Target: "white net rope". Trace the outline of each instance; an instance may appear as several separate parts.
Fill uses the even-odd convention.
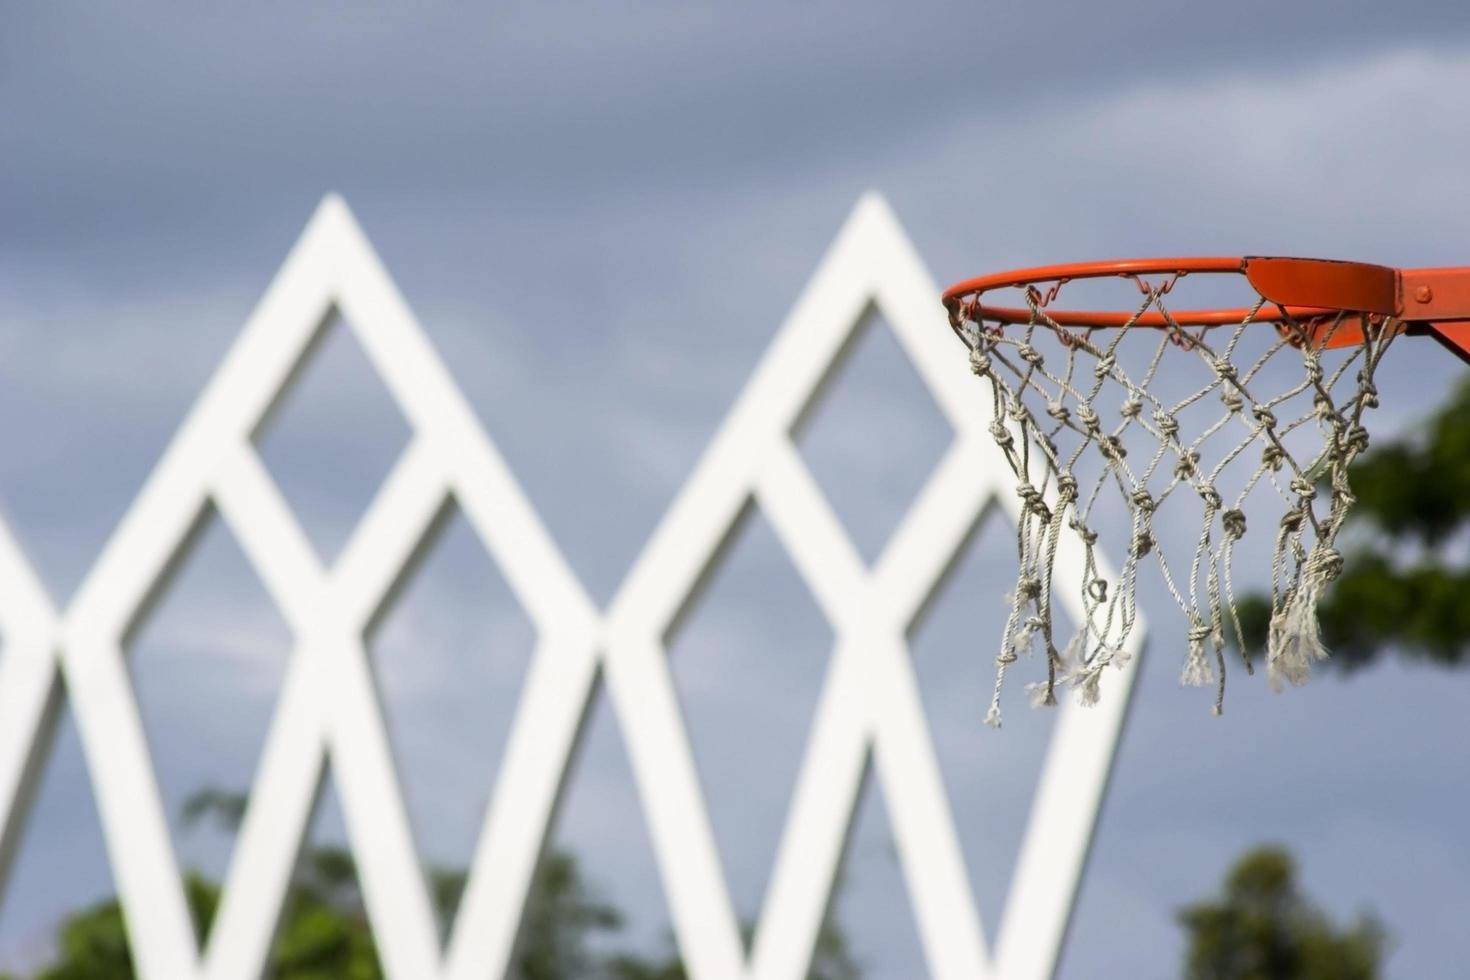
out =
[[[1059,685],[1070,685],[1084,704],[1096,703],[1104,670],[1125,663],[1124,643],[1136,624],[1139,564],[1152,557],[1188,625],[1183,684],[1216,686],[1214,712],[1222,709],[1225,683],[1225,623],[1229,619],[1248,671],[1252,671],[1231,574],[1238,543],[1247,535],[1246,498],[1268,486],[1281,504],[1270,557],[1271,612],[1265,661],[1272,688],[1305,682],[1312,662],[1327,656],[1318,632],[1317,602],[1343,565],[1334,543],[1354,500],[1346,475],[1350,464],[1368,446],[1362,413],[1378,403],[1373,377],[1398,325],[1351,312],[1312,321],[1259,319],[1266,301],[1260,298],[1234,326],[1183,327],[1163,301],[1174,281],[1155,284],[1135,279],[1145,298],[1123,327],[1063,327],[1044,306],[1058,291],[1027,288],[1028,323],[989,323],[975,300],[956,307],[951,322],[970,349],[970,367],[993,393],[992,434],[1017,478],[1019,570],[997,665],[995,689],[986,722],[1000,725],[1002,688],[1009,667],[1040,644],[1047,660],[1045,680],[1028,686],[1033,705],[1055,705]],[[1059,645],[1053,633],[1053,568],[1063,534],[1077,535],[1085,556],[1080,598],[1083,620],[1074,635]],[[1096,560],[1100,526],[1118,530],[1103,506],[1112,495],[1127,515],[1126,560],[1112,582],[1102,577]],[[1198,512],[1199,527],[1189,564],[1168,562],[1155,531],[1167,512],[1173,521]],[[1203,384],[1164,401],[1160,371],[1170,374],[1176,357],[1200,358],[1206,367]],[[1130,372],[1119,353],[1128,337],[1152,348]],[[1362,333],[1363,343],[1331,350],[1325,345],[1342,330]],[[1163,327],[1132,326],[1152,310],[1163,319]]]

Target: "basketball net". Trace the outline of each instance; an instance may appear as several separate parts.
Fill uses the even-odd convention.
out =
[[[1124,665],[1124,641],[1136,625],[1138,567],[1152,558],[1189,626],[1181,680],[1188,685],[1215,685],[1214,713],[1224,705],[1226,620],[1252,673],[1232,580],[1236,546],[1248,533],[1244,500],[1259,487],[1271,487],[1281,504],[1271,556],[1271,612],[1264,660],[1272,688],[1305,682],[1313,662],[1327,656],[1318,629],[1317,602],[1343,566],[1334,542],[1354,502],[1347,478],[1349,465],[1369,444],[1362,413],[1378,404],[1373,375],[1398,329],[1395,320],[1344,311],[1302,321],[1272,304],[1268,323],[1262,297],[1234,326],[1188,327],[1176,321],[1164,302],[1174,279],[1155,284],[1133,277],[1145,299],[1121,328],[1063,326],[1045,307],[1058,290],[1025,289],[1029,318],[1015,323],[990,321],[978,301],[951,307],[951,324],[969,347],[969,367],[990,386],[993,405],[991,433],[1017,479],[1019,569],[1000,653],[987,724],[1001,724],[1001,693],[1009,667],[1038,646],[1045,652],[1046,679],[1028,686],[1033,705],[1055,705],[1061,684],[1074,688],[1083,704],[1096,703],[1105,669]],[[1053,571],[1062,535],[1076,535],[1085,555],[1080,601],[1084,622],[1060,644],[1054,634]],[[1111,582],[1099,573],[1097,558],[1099,504],[1110,494],[1122,503],[1129,520],[1125,562]],[[1166,352],[1202,359],[1211,380],[1168,404],[1153,393]],[[1154,531],[1168,513],[1170,522],[1201,517],[1186,577],[1180,557],[1171,565]],[[1163,321],[1147,362],[1130,374],[1119,358],[1120,346],[1143,315]],[[1270,362],[1291,364],[1291,383],[1272,394],[1263,372]],[[1246,354],[1241,339],[1274,330],[1274,343]],[[1362,343],[1328,350],[1338,331],[1362,332]]]

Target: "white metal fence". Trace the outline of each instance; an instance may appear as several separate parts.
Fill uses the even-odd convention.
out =
[[[988,432],[989,408],[945,326],[935,287],[884,202],[870,195],[856,207],[725,422],[606,610],[589,600],[341,200],[326,198],[70,605],[56,610],[6,527],[0,537],[0,884],[9,870],[66,687],[78,724],[134,954],[144,977],[213,980],[260,977],[329,754],[383,967],[395,978],[496,978],[506,973],[527,894],[599,669],[625,739],[683,959],[693,978],[802,978],[836,878],[868,756],[885,803],[930,971],[937,977],[1042,979],[1053,973],[1133,681],[1137,657],[1097,708],[1062,707],[993,949],[987,947],[910,661],[906,633],[984,507],[997,498],[1015,519],[1005,467]],[[448,948],[441,950],[362,636],[451,495],[494,557],[539,637]],[[762,508],[837,636],[751,950],[745,953],[662,643],[672,621],[689,605],[728,532],[752,499]],[[199,950],[126,662],[125,636],[167,581],[211,503],[233,531],[296,640],[207,949]],[[863,562],[791,441],[793,429],[870,306],[878,307],[957,435],[872,567]],[[332,568],[323,566],[258,455],[251,437],[296,378],[294,370],[333,311],[340,311],[412,427],[412,438]],[[1081,557],[1065,538],[1057,569],[1064,579],[1080,574]]]

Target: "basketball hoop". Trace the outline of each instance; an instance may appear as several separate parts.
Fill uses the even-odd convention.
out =
[[[1069,683],[1086,703],[1095,703],[1106,666],[1122,666],[1124,641],[1134,628],[1138,564],[1153,554],[1169,591],[1188,621],[1183,683],[1216,686],[1214,712],[1224,705],[1225,623],[1229,620],[1249,672],[1253,670],[1237,611],[1231,567],[1247,531],[1246,502],[1254,493],[1274,492],[1278,514],[1271,551],[1271,615],[1265,662],[1272,687],[1305,682],[1312,662],[1325,657],[1316,614],[1319,598],[1342,569],[1335,542],[1354,501],[1347,479],[1349,465],[1369,445],[1364,413],[1378,404],[1374,375],[1390,344],[1399,336],[1432,336],[1470,361],[1470,268],[1410,270],[1316,259],[1251,257],[1147,259],[1048,266],[980,277],[952,285],[943,295],[952,328],[968,349],[971,371],[990,383],[994,415],[991,432],[1019,483],[1018,573],[987,723],[1000,724],[1000,699],[1007,668],[1041,640],[1047,657],[1046,680],[1029,686],[1034,704],[1055,704],[1058,684]],[[1062,534],[1075,535],[1085,555],[1080,601],[1084,622],[1060,649],[1053,636],[1052,572]],[[1154,533],[1165,507],[1174,512],[1197,507],[1202,521],[1185,580],[1172,569]],[[1124,566],[1111,583],[1100,575],[1096,548],[1108,506],[1127,514]],[[1231,285],[1245,295],[1241,304],[1172,309],[1177,288],[1187,277]],[[1111,306],[1083,310],[1058,306],[1065,288],[1086,280],[1137,287]],[[1203,364],[1203,382],[1176,395],[1166,392],[1174,371]],[[1136,368],[1124,357],[1127,337],[1144,345]]]

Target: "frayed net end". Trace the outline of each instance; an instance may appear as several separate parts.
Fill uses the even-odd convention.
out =
[[[1095,658],[1092,663],[1080,667],[1068,675],[1066,680],[1078,694],[1080,704],[1089,707],[1096,705],[1100,698],[1100,685],[1103,669],[1106,665]]]
[[[1267,656],[1269,681],[1273,690],[1282,690],[1284,680],[1294,686],[1299,686],[1309,680],[1312,662],[1328,659],[1328,652],[1322,641],[1316,607],[1316,590],[1303,590],[1291,598],[1285,606],[1271,618]]]
[[[1181,676],[1181,683],[1187,686],[1207,686],[1215,681],[1213,668],[1206,652],[1205,641],[1211,634],[1211,629],[1203,624],[1196,624],[1188,633],[1188,652]]]

